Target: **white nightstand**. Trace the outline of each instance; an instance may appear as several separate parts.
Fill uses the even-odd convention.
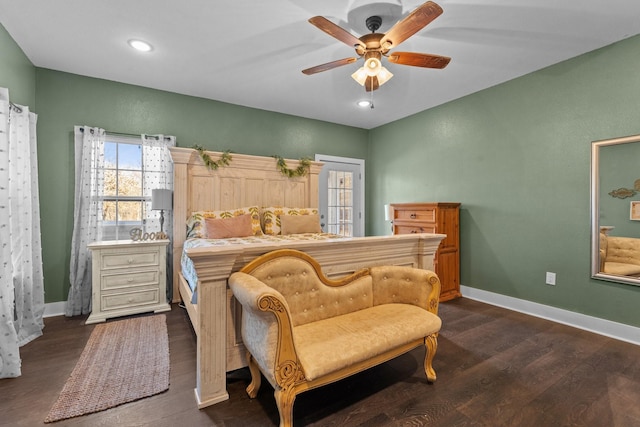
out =
[[[87,246],[92,252],[92,311],[85,324],[103,322],[109,318],[152,311],[157,312],[169,311],[170,307],[166,301],[166,250],[169,240],[159,240],[136,242],[129,240],[95,242]]]

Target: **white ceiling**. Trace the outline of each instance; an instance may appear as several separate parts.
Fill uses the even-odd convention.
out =
[[[444,10],[443,14],[396,49],[450,56],[452,61],[444,71],[384,63],[395,77],[373,93],[374,109],[356,107],[356,101],[371,98],[349,75],[361,65],[362,61],[310,76],[302,74],[302,69],[355,55],[354,50],[306,22],[311,16],[322,15],[359,37],[367,32],[363,19],[372,14],[383,14],[383,32],[402,16],[386,17],[400,10],[405,14],[422,4],[423,0],[323,0],[108,0],[0,0],[0,21],[35,66],[137,85],[368,129],[393,121],[640,33],[640,0],[435,0]],[[126,41],[132,38],[142,38],[154,46],[153,52],[142,54],[130,48]]]

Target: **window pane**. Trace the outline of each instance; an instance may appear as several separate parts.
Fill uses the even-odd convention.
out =
[[[142,171],[122,171],[122,170],[118,172],[118,196],[142,196]]]
[[[106,201],[102,203],[103,207],[103,221],[116,221],[116,202],[114,201]]]
[[[118,169],[130,169],[141,170],[142,166],[142,146],[138,144],[133,144],[120,143],[118,146]]]
[[[134,221],[142,223],[142,202],[136,201],[118,201],[117,204],[117,215],[118,221]]]
[[[116,196],[117,192],[117,175],[116,170],[110,169],[104,169],[104,182],[103,187],[105,196]]]
[[[105,142],[104,148],[105,164],[105,168],[115,168],[117,164],[117,148],[118,144],[111,142]]]
[[[351,236],[353,231],[353,173],[346,171],[329,171],[328,175],[327,200],[328,198],[327,209],[327,228],[328,232],[347,236]]]

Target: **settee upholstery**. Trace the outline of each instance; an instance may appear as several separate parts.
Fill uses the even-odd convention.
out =
[[[601,232],[600,240],[601,271],[608,274],[628,276],[635,276],[640,275],[640,239],[628,237],[608,236]]]
[[[426,346],[424,369],[428,381],[435,381],[436,375],[431,364],[437,348],[437,336],[442,322],[437,315],[440,286],[439,278],[431,271],[395,266],[383,266],[364,269],[339,280],[328,279],[322,272],[319,264],[307,254],[293,250],[278,250],[259,257],[229,278],[229,286],[243,307],[242,324],[242,337],[247,348],[252,380],[246,390],[251,397],[255,397],[260,386],[262,373],[274,388],[281,426],[291,426],[294,400],[297,394],[338,380],[394,358],[420,345]]]

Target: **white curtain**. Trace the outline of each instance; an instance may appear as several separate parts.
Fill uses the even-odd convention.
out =
[[[102,240],[102,201],[104,182],[104,154],[105,130],[86,126],[75,126],[74,131],[75,153],[75,187],[74,210],[74,225],[72,237],[70,268],[70,286],[65,315],[70,316],[91,313],[91,259],[87,244]]]
[[[104,151],[105,142],[108,138],[104,129],[81,126],[76,126],[74,130],[75,138],[75,163],[76,171],[74,216],[70,268],[70,288],[66,308],[66,316],[72,316],[90,313],[92,293],[91,282],[91,254],[87,247],[89,243],[103,240],[103,224],[102,199],[104,195],[104,168],[105,164]],[[167,146],[175,146],[175,137],[160,135],[141,135],[143,155],[143,195],[148,201],[145,208],[145,228],[150,231],[159,231],[159,212],[151,211],[151,199],[152,189],[161,188],[173,190],[173,179],[172,162]],[[164,213],[167,234],[171,237],[172,227],[172,215],[169,211]],[[167,297],[171,298],[172,281],[171,262],[168,262],[167,270],[168,276]],[[171,248],[167,257],[171,261]]]
[[[173,190],[173,165],[170,153],[167,147],[174,147],[177,139],[173,136],[159,135],[146,135],[142,134],[143,154],[143,163],[144,175],[143,180],[144,184],[143,193],[148,200],[146,209],[147,215],[146,229],[149,231],[159,231],[160,227],[159,223],[160,212],[151,210],[151,197],[153,189],[166,189]],[[172,301],[172,290],[173,274],[172,270],[173,262],[173,254],[172,245],[169,243],[167,255],[167,300]],[[173,217],[172,210],[164,211],[164,232],[169,236],[169,240],[172,241],[173,223]]]
[[[29,107],[10,105],[8,89],[0,87],[0,307],[0,378],[21,376],[21,363],[18,348],[43,334],[44,291],[41,252],[40,220],[37,165],[36,114],[29,112]]]

